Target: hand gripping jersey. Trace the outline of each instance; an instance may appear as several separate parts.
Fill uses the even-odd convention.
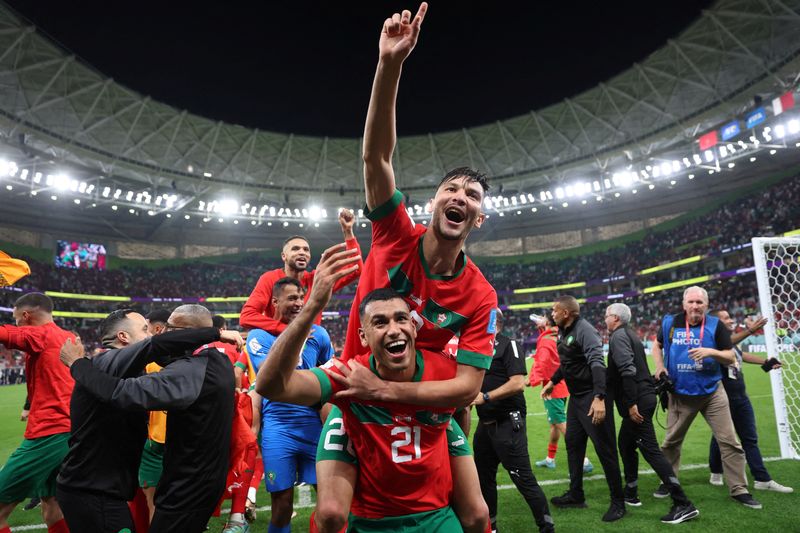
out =
[[[311,369],[319,380],[322,391],[322,401],[331,401],[343,411],[344,424],[358,460],[359,470],[351,512],[358,517],[373,519],[405,515],[441,509],[449,506],[452,484],[446,432],[451,420],[453,409],[437,408],[386,402],[368,402],[346,399],[330,399],[341,387],[328,374],[340,372],[334,366]],[[451,360],[440,352],[417,352],[415,373],[412,381],[446,380],[454,378],[456,369]],[[360,355],[355,359],[377,373],[374,356]]]
[[[496,293],[477,267],[465,254],[461,254],[462,266],[453,276],[439,276],[430,272],[422,251],[422,244],[427,227],[416,225],[407,213],[402,192],[396,191],[386,203],[366,214],[372,222],[372,246],[364,266],[350,314],[343,356],[344,360],[370,351],[362,346],[357,333],[360,326],[358,307],[363,298],[371,291],[380,288],[391,287],[401,294],[410,307],[418,330],[417,349],[442,352],[455,334],[459,337],[456,361],[486,370],[490,366],[494,347]]]

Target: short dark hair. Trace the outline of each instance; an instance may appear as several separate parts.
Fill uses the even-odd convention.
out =
[[[468,182],[476,182],[482,187],[484,194],[488,193],[490,187],[487,175],[469,167],[458,167],[447,172],[437,186],[437,190],[445,183],[460,178],[466,178]]]
[[[212,323],[214,328],[220,329],[224,327],[226,327],[227,322],[225,318],[221,315],[216,315],[212,316]]]
[[[103,319],[99,328],[99,334],[102,345],[107,348],[110,348],[122,323],[126,320],[128,315],[136,311],[127,307],[126,309],[119,309],[112,312]]]
[[[283,245],[284,247],[289,242],[292,240],[299,239],[303,240],[308,244],[309,242],[307,238],[301,235],[293,235],[284,240]]]
[[[359,314],[359,318],[363,318],[366,312],[366,307],[371,303],[377,301],[389,301],[395,299],[399,299],[405,302],[400,294],[391,288],[380,288],[372,291],[365,296],[360,303],[358,308]]]
[[[547,310],[543,315],[545,319],[547,325],[550,327],[556,326],[556,324],[553,318],[551,310]]]
[[[570,295],[563,295],[556,298],[555,303],[559,304],[563,307],[569,312],[571,316],[578,316],[580,313],[580,307],[579,303],[575,297]]]
[[[47,313],[52,313],[53,309],[53,302],[51,298],[43,293],[31,292],[20,297],[14,302],[14,307],[19,308],[38,308]]]
[[[303,289],[302,284],[295,278],[286,276],[280,279],[273,285],[272,292],[273,297],[278,297],[282,292],[285,287],[291,285],[296,286],[302,293]]]
[[[715,317],[719,317],[720,313],[723,312],[728,312],[726,309],[722,308],[720,309],[716,309],[712,311],[709,313],[710,315]],[[731,314],[729,313],[728,313],[729,315]]]
[[[153,310],[149,313],[145,317],[148,322],[153,323],[161,323],[166,324],[171,314],[170,310],[161,308]]]

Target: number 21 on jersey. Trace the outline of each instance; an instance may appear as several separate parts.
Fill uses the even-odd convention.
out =
[[[393,463],[404,463],[421,457],[421,428],[418,426],[411,427],[407,426],[399,426],[392,429],[391,433],[392,437],[399,437],[391,443]],[[400,448],[410,445],[413,437],[413,454],[404,453],[400,453]]]

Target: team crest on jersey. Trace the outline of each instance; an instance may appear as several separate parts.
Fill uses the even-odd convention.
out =
[[[276,473],[273,471],[267,471],[266,476],[268,483],[273,484],[276,482]]]
[[[262,346],[258,340],[254,337],[248,341],[248,347],[250,351],[251,354],[255,354],[260,350]]]
[[[569,346],[573,341],[574,339],[575,338],[571,335],[567,337],[565,341],[565,344]]]
[[[446,313],[439,313],[437,317],[437,324],[438,326],[442,326],[445,321],[446,321],[448,317],[447,317]]]

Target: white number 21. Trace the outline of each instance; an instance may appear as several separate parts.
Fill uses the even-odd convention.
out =
[[[421,447],[420,443],[421,437],[421,428],[417,426],[412,427],[404,426],[400,426],[392,429],[391,434],[394,437],[399,436],[400,438],[392,442],[392,458],[395,463],[404,463],[421,457]],[[412,432],[414,443],[414,455],[408,454],[399,454],[399,448],[411,444]]]

